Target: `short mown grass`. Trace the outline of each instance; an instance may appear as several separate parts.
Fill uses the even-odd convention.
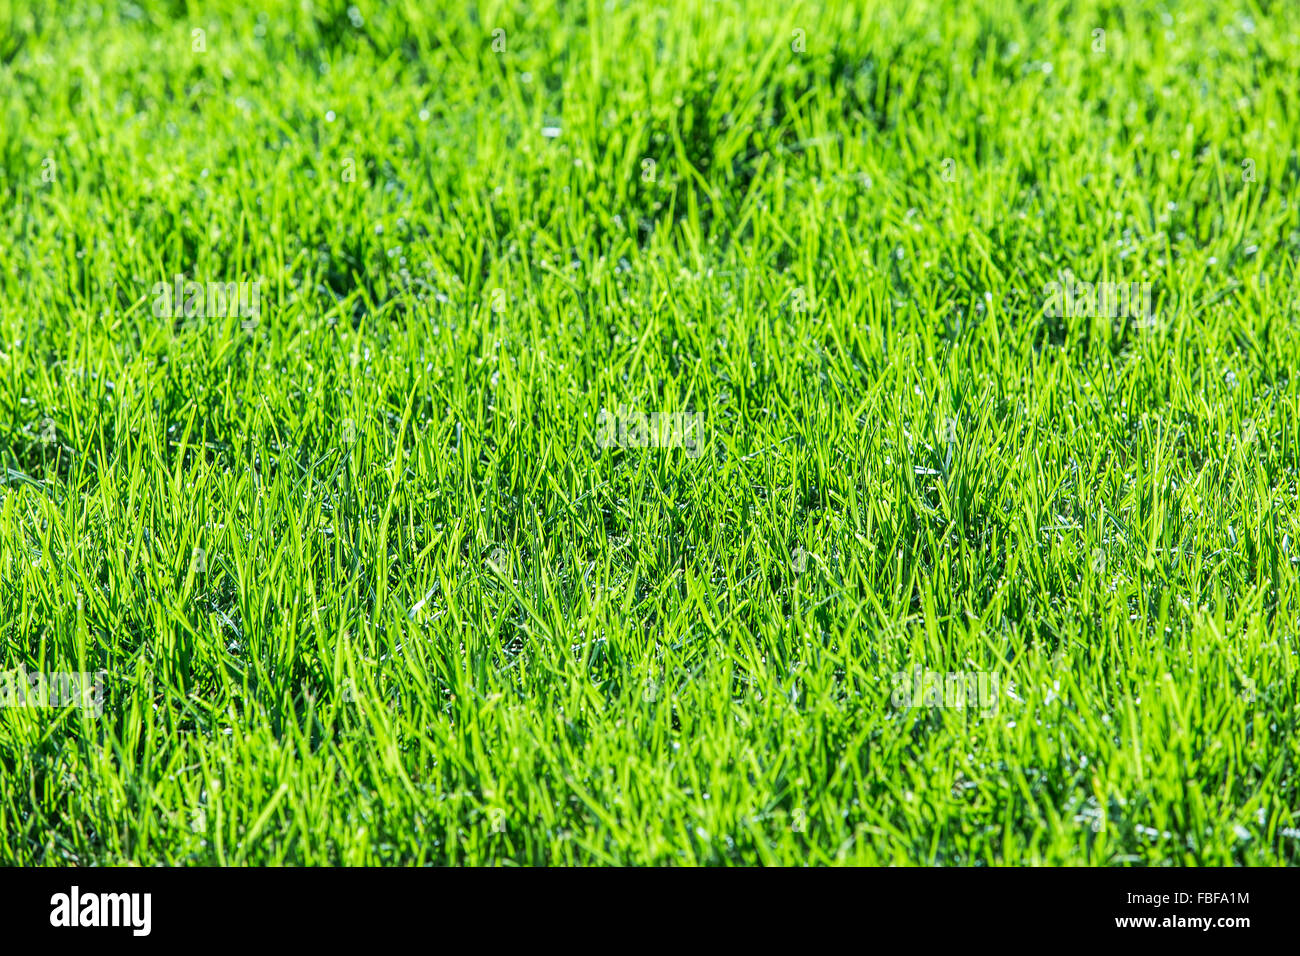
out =
[[[1298,216],[1300,7],[1282,2],[695,2],[363,3],[273,0],[262,4],[0,2],[0,671],[105,673],[104,710],[0,707],[0,864],[1300,864]],[[154,288],[178,275],[201,282],[260,281],[260,316],[157,317]],[[599,417],[617,409],[699,416],[704,452],[597,442]],[[1053,315],[1043,289],[1066,280],[1150,284],[1150,316]],[[915,670],[995,677],[995,707],[901,707],[896,676]]]

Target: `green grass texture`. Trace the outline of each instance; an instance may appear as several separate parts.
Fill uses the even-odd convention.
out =
[[[1299,390],[1300,5],[1290,2],[588,0],[202,3],[0,0],[0,676],[0,863],[27,865],[1300,865]],[[98,674],[100,705],[37,702],[31,675]],[[236,282],[258,293],[257,310],[232,306]]]

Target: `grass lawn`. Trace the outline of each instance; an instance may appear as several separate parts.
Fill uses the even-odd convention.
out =
[[[1300,158],[1300,5],[1280,1],[556,2],[236,2],[0,0],[0,680],[0,864],[807,864],[1300,865],[1300,388]],[[101,705],[39,704],[36,689],[65,673],[99,674]]]

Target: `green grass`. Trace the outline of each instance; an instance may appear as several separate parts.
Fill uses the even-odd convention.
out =
[[[458,4],[309,2],[104,4],[0,0],[0,671],[106,671],[105,711],[0,707],[0,864],[1300,864],[1298,391],[1300,7],[1286,2],[951,2],[615,2]],[[262,281],[260,319],[154,317],[152,287],[180,273],[202,282]],[[1043,288],[1067,271],[1086,281],[1151,282],[1153,319],[1048,314]],[[600,445],[597,416],[620,407],[700,415],[705,452]],[[914,669],[996,675],[997,710],[895,707],[893,674]]]

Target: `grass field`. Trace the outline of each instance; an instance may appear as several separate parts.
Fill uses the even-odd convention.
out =
[[[1300,6],[1283,2],[697,2],[363,3],[275,0],[262,4],[0,2],[0,671],[14,675],[0,718],[0,864],[1300,864],[1300,508],[1300,282]],[[103,707],[38,705],[30,675],[99,673]],[[243,282],[259,296],[256,315],[208,293]]]

